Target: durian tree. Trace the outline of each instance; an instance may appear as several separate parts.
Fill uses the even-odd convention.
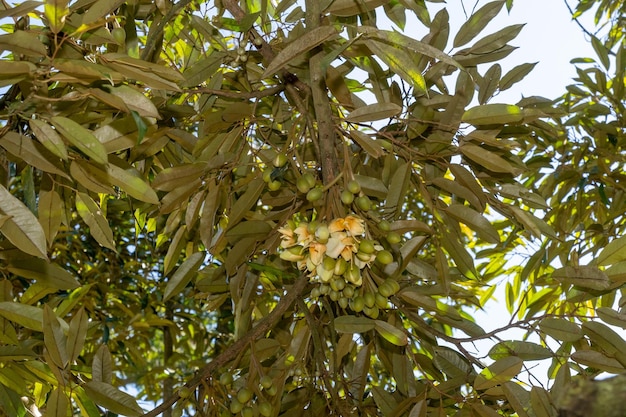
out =
[[[601,32],[586,28],[597,57],[574,60],[579,75],[559,98],[528,96],[515,103],[502,103],[497,95],[523,81],[535,64],[507,65],[524,22],[497,29],[487,24],[516,5],[510,0],[483,1],[468,8],[433,0],[246,0],[196,1],[50,0],[0,4],[0,87],[0,410],[6,415],[247,416],[549,416],[605,413],[607,406],[576,405],[577,392],[600,399],[593,377],[626,371],[626,314],[622,310],[626,265],[624,151],[624,3],[611,1],[580,1],[573,17],[594,10]],[[475,312],[495,302],[509,310],[509,325],[495,329],[474,319]],[[466,11],[466,21],[459,27],[450,26],[449,13]],[[518,328],[519,340],[503,339],[503,332]],[[539,360],[549,364],[549,371],[533,369]],[[488,352],[475,349],[477,341],[490,344]],[[493,297],[504,286],[504,300]]]

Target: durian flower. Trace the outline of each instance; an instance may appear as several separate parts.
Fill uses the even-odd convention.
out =
[[[356,241],[353,237],[344,232],[333,232],[326,245],[326,254],[330,257],[336,259],[340,256],[344,258],[347,261],[351,261],[353,254],[357,252]]]
[[[363,219],[352,215],[349,215],[344,218],[339,218],[332,221],[329,226],[329,230],[331,233],[336,232],[346,232],[352,236],[359,236],[365,234],[365,228]]]
[[[309,231],[308,224],[306,223],[302,223],[296,228],[295,228],[294,232],[297,236],[297,243],[303,247],[307,248],[311,242],[315,239],[315,235]]]
[[[317,265],[321,264],[327,249],[327,245],[323,244],[316,241],[312,241],[309,246],[309,256],[313,264],[317,266]]]
[[[297,243],[295,239],[294,232],[291,228],[288,227],[278,228],[279,233],[281,233],[281,241],[280,246],[285,249],[289,248],[296,245],[296,243]]]

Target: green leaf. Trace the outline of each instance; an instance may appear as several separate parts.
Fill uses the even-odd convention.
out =
[[[389,323],[384,321],[379,320],[375,320],[375,330],[385,339],[391,343],[397,346],[404,346],[408,344],[408,337],[406,333],[400,329]]]
[[[2,138],[0,145],[9,152],[21,159],[25,162],[43,171],[58,175],[70,179],[60,162],[55,155],[51,154],[45,147],[29,138],[14,132],[8,132]]]
[[[473,14],[470,17],[460,28],[455,37],[453,43],[454,48],[467,44],[469,42],[484,29],[491,20],[498,14],[505,2],[504,0],[500,0],[488,3],[487,3]]]
[[[52,243],[54,240],[62,222],[64,213],[64,203],[59,194],[55,189],[48,191],[41,189],[40,188],[38,206],[38,219],[46,236],[48,244]]]
[[[104,382],[92,380],[83,385],[83,387],[89,398],[102,407],[112,412],[130,417],[138,417],[142,415],[143,411],[136,401],[134,397],[121,391],[112,385]]]
[[[523,360],[518,357],[510,356],[498,360],[491,365],[481,371],[474,381],[474,388],[478,390],[484,390],[506,382],[518,375],[522,368],[523,364]]]
[[[349,131],[350,136],[354,142],[358,144],[362,149],[374,158],[378,158],[384,155],[384,151],[377,141],[373,139],[367,134],[363,132],[358,130],[353,129]]]
[[[515,105],[501,104],[485,104],[469,108],[462,116],[462,121],[468,123],[478,126],[485,125],[498,125],[512,123],[520,123],[523,119],[523,114],[522,109]]]
[[[478,417],[500,417],[501,415],[496,411],[492,408],[485,405],[481,403],[472,403],[471,408]]]
[[[7,301],[2,301],[0,304],[0,316],[1,316],[25,328],[40,332],[43,332],[43,309],[23,304],[17,302]]]
[[[89,227],[89,232],[99,244],[112,250],[116,251],[115,243],[113,239],[113,233],[106,219],[103,215],[100,209],[96,203],[88,194],[79,192],[76,195],[76,208],[78,213]]]
[[[285,67],[288,63],[326,41],[336,36],[338,31],[332,26],[321,26],[307,32],[289,43],[283,50],[279,52],[267,67],[261,78],[267,78]]]
[[[53,363],[60,369],[65,369],[69,362],[69,359],[66,348],[67,344],[67,339],[60,325],[59,320],[51,308],[46,303],[43,310],[43,322],[44,344],[49,355]]]
[[[93,358],[92,367],[92,380],[111,384],[113,373],[113,366],[112,357],[110,352],[107,346],[104,344],[98,348]]]
[[[622,373],[626,373],[626,369],[618,360],[609,357],[595,350],[581,350],[574,352],[571,356],[572,360],[581,364],[606,372],[619,374]]]
[[[558,281],[570,285],[574,285],[583,288],[602,291],[610,288],[611,282],[606,274],[595,266],[567,266],[556,270],[552,273],[552,277]]]
[[[69,400],[65,393],[56,387],[49,395],[48,399],[46,402],[46,416],[51,417],[66,417],[71,410]]]
[[[542,388],[536,386],[532,386],[530,394],[530,401],[532,409],[537,417],[551,417],[555,416],[556,412],[554,405],[553,405],[550,397],[550,393]]]
[[[392,103],[377,103],[361,107],[360,107],[351,112],[345,119],[345,121],[354,123],[369,122],[384,119],[391,118],[399,114],[402,110],[402,108],[396,104]]]
[[[424,94],[427,92],[427,86],[423,75],[418,70],[416,61],[412,55],[399,45],[391,45],[385,42],[378,42],[374,39],[365,41],[368,48],[386,64],[393,73],[397,74],[408,83],[416,89],[419,93]]]
[[[626,329],[626,314],[620,313],[608,307],[600,307],[596,309],[596,312],[601,319],[608,324]]]
[[[35,33],[19,30],[12,33],[0,35],[0,51],[11,51],[15,54],[21,54],[38,58],[46,57],[48,53],[47,49]]]
[[[479,82],[479,91],[478,100],[480,104],[484,104],[491,98],[492,98],[498,87],[501,75],[501,67],[499,64],[495,64],[490,67],[482,78]]]
[[[516,83],[520,81],[533,70],[537,63],[524,63],[516,66],[506,73],[501,79],[499,83],[499,88],[501,92],[509,88]]]
[[[436,47],[424,42],[412,38],[397,32],[377,29],[367,26],[363,26],[358,28],[362,33],[366,34],[368,39],[377,39],[391,45],[396,45],[403,48],[408,54],[418,54],[435,59],[453,66],[459,69],[464,69],[456,60]]]
[[[484,37],[478,41],[469,49],[468,53],[479,54],[486,54],[497,50],[503,47],[511,40],[517,36],[525,25],[526,24],[516,24],[501,29],[494,33]]]
[[[66,349],[68,356],[69,362],[73,363],[79,356],[85,343],[88,329],[88,317],[83,306],[74,315],[70,322],[67,337],[67,344]]]
[[[366,317],[355,316],[349,315],[344,316],[339,316],[334,319],[334,327],[337,332],[346,333],[363,333],[367,332],[376,328],[376,322],[373,320]]]
[[[25,205],[11,194],[4,186],[0,185],[0,213],[9,216],[0,226],[0,232],[21,251],[40,258],[47,259],[46,237],[44,232],[36,217],[32,213]]]
[[[552,352],[548,349],[535,343],[524,341],[503,341],[493,346],[488,353],[489,357],[495,360],[501,359],[506,357],[515,356],[525,361],[540,360],[550,358],[553,356]]]
[[[626,236],[622,236],[618,238],[613,240],[607,245],[603,249],[599,254],[596,260],[598,264],[603,266],[610,265],[626,260]]]
[[[477,145],[469,144],[464,144],[459,148],[462,154],[478,164],[492,172],[509,173],[515,175],[522,173],[520,169],[512,166],[507,160],[492,152]]]
[[[347,17],[368,12],[386,3],[389,0],[334,0],[325,11],[331,14],[338,16]]]
[[[151,100],[142,93],[139,89],[126,85],[119,85],[121,86],[113,87],[109,86],[107,89],[112,95],[120,98],[127,107],[129,112],[135,112],[142,117],[149,117],[157,119],[161,119],[160,115],[158,110]]]
[[[70,168],[70,174],[78,183],[90,191],[101,194],[115,195],[115,190],[111,186],[107,175],[105,171],[85,160],[78,159],[71,161]]]
[[[139,200],[152,204],[159,204],[159,199],[155,191],[148,184],[137,170],[131,167],[124,169],[112,164],[106,164],[105,169],[109,179],[112,184],[117,186],[129,195]]]
[[[48,262],[37,258],[27,258],[25,259],[19,259],[11,260],[7,268],[8,271],[16,275],[29,279],[33,279],[47,287],[64,290],[77,289],[80,285],[74,276],[57,264]]]
[[[540,322],[539,326],[542,332],[543,332],[557,340],[568,342],[573,342],[579,340],[583,336],[580,328],[576,323],[560,318],[545,318]]]
[[[178,295],[197,274],[199,266],[201,265],[205,258],[205,253],[201,252],[197,252],[192,254],[183,262],[170,279],[167,284],[164,291],[163,300],[165,302],[173,296]]]
[[[460,204],[452,204],[444,209],[447,213],[455,219],[463,223],[476,232],[481,238],[490,243],[500,243],[500,237],[497,231],[494,227],[482,214],[467,206]]]
[[[182,164],[172,167],[166,168],[159,172],[152,183],[153,188],[160,191],[172,191],[204,175],[207,168],[207,162],[195,162],[197,163],[186,164]]]
[[[74,121],[65,117],[59,116],[55,116],[50,120],[55,127],[70,143],[95,162],[101,164],[107,164],[107,153],[104,147],[93,134],[92,132]]]
[[[412,169],[411,163],[403,163],[397,167],[395,172],[391,178],[389,184],[388,193],[385,200],[385,211],[388,215],[389,213],[398,214],[403,210],[404,199],[408,191],[411,179]]]
[[[434,347],[433,363],[438,369],[446,374],[450,378],[469,375],[472,371],[472,367],[466,358],[464,357],[458,352],[446,347]]]
[[[530,393],[523,388],[520,384],[511,381],[501,384],[502,390],[512,408],[517,413],[518,417],[529,417],[527,411],[528,405],[530,401]]]

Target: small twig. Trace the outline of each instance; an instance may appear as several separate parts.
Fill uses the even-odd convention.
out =
[[[593,38],[595,36],[585,28],[580,22],[577,17],[573,18],[575,22],[581,29],[584,33]],[[563,0],[568,10],[573,17],[574,13],[574,12],[567,1],[568,0]]]

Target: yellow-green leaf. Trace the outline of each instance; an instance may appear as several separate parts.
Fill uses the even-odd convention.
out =
[[[524,116],[521,108],[515,105],[501,104],[484,104],[467,109],[461,118],[463,122],[472,124],[477,126],[486,125],[496,125],[512,123],[518,123],[522,121]]]
[[[408,337],[406,333],[400,329],[389,323],[381,320],[375,320],[375,330],[385,339],[391,343],[398,346],[403,346],[407,345],[408,341]]]
[[[68,0],[44,0],[44,15],[48,21],[48,25],[52,33],[56,34],[60,32],[63,28],[65,24],[65,19],[69,12],[68,4]]]
[[[72,120],[62,116],[56,116],[51,119],[52,123],[61,134],[64,137],[74,146],[87,156],[88,156],[96,162],[100,164],[107,164],[107,153],[104,147],[93,134],[91,131]]]
[[[43,230],[37,219],[27,207],[10,193],[4,186],[0,185],[0,214],[4,214],[11,217],[3,222],[0,226],[0,232],[21,251],[40,258],[47,259],[46,238]]]

